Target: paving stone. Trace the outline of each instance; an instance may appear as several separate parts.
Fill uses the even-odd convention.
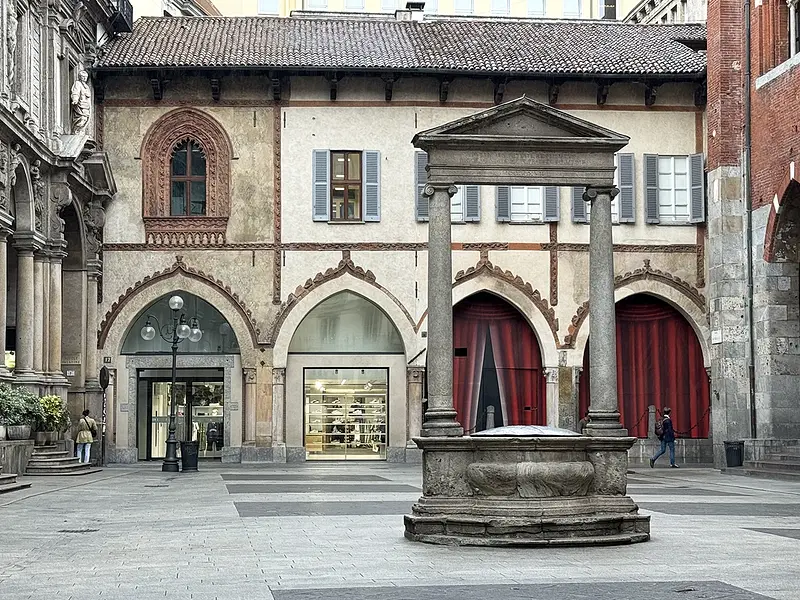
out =
[[[733,516],[750,517],[797,517],[800,513],[800,504],[766,504],[736,503],[687,503],[683,502],[663,503],[639,502],[639,507],[646,510],[675,515]]]
[[[410,514],[413,502],[405,502],[388,502],[250,502],[234,502],[235,506],[241,517],[315,516],[370,515],[399,515]]]
[[[793,539],[800,540],[800,529],[781,529],[777,528],[773,529],[769,528],[747,528],[748,530]]]
[[[277,484],[226,484],[229,494],[253,494],[322,493],[326,494],[343,493],[348,494],[372,492],[390,493],[395,492],[411,492],[418,493],[422,490],[417,487],[401,484],[369,484],[357,485],[335,484]]]
[[[629,485],[628,492],[630,496],[647,495],[680,496],[714,496],[723,497],[744,496],[741,494],[725,491],[696,488],[667,486],[653,487],[648,487]]]
[[[226,481],[296,481],[323,482],[327,481],[334,482],[382,481],[389,481],[389,479],[381,476],[368,474],[358,475],[336,474],[320,474],[274,473],[223,473],[220,477]]]

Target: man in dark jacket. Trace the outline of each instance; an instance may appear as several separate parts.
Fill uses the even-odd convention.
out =
[[[675,434],[671,418],[671,409],[666,406],[663,410],[661,444],[661,448],[659,452],[649,460],[650,468],[653,468],[656,460],[666,452],[669,447],[669,456],[671,468],[679,468],[675,463]]]

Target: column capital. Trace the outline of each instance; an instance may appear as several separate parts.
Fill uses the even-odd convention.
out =
[[[432,198],[436,192],[446,192],[451,199],[458,191],[458,188],[452,183],[447,183],[427,182],[423,188],[422,194],[428,198]]]
[[[273,385],[285,385],[286,368],[272,368],[273,381]]]
[[[34,254],[34,262],[41,263],[45,262],[49,260],[49,254],[45,248],[37,248]]]
[[[39,236],[33,232],[13,232],[13,244],[18,254],[24,255],[33,253],[41,250],[42,246]]]
[[[87,267],[87,277],[91,280],[98,280],[102,273],[102,262],[98,259],[89,259],[86,261]]]
[[[582,197],[585,202],[593,203],[600,195],[608,195],[612,200],[619,194],[619,190],[616,186],[610,185],[612,186],[588,186],[584,192]]]
[[[256,368],[250,368],[244,367],[243,371],[245,383],[256,383],[257,378],[256,377]]]

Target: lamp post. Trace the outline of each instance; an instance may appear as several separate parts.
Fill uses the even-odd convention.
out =
[[[172,356],[171,391],[168,433],[165,458],[162,467],[163,472],[179,472],[177,455],[176,424],[176,394],[177,354],[178,344],[187,339],[192,342],[198,342],[202,337],[202,332],[199,327],[199,322],[196,317],[192,317],[187,325],[186,315],[180,312],[184,305],[183,299],[176,294],[169,299],[169,306],[171,310],[170,322],[162,326],[154,315],[147,315],[147,321],[140,333],[143,340],[148,341],[154,340],[157,332],[165,342],[171,344]],[[155,321],[158,329],[152,326],[151,321]]]

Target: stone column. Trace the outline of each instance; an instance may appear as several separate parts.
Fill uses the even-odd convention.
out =
[[[51,255],[49,278],[49,316],[48,323],[49,329],[48,350],[49,358],[48,362],[49,374],[52,379],[62,383],[67,381],[62,373],[61,356],[62,326],[62,261],[66,254],[60,245]]]
[[[416,444],[413,442],[413,438],[420,436],[422,425],[422,407],[424,375],[425,371],[422,367],[409,367],[407,370],[407,448],[417,448]]]
[[[33,339],[33,370],[38,374],[43,374],[43,346],[42,341],[43,337],[44,291],[44,265],[45,255],[41,252],[37,252],[34,256],[34,300]]]
[[[100,275],[99,262],[90,260],[86,262],[88,267],[87,302],[86,346],[85,367],[84,373],[86,389],[95,391],[100,389],[98,378],[99,374],[97,363],[97,312],[98,280]]]
[[[424,417],[421,436],[463,436],[463,427],[458,423],[453,401],[453,368],[452,281],[451,222],[451,199],[458,189],[452,184],[437,184],[427,183],[422,193],[429,199],[428,251],[428,330],[427,347],[428,407]]]
[[[42,373],[46,376],[50,373],[49,363],[49,322],[50,272],[50,259],[49,252],[45,255],[45,259],[42,264],[42,305],[41,309],[42,315],[42,336],[41,340],[42,350]]]
[[[620,424],[617,389],[615,301],[614,292],[614,266],[612,232],[611,201],[619,191],[613,187],[587,188],[583,197],[585,201],[591,202],[589,287],[590,323],[589,349],[590,355],[590,391],[591,403],[589,408],[590,422],[586,429],[587,435],[596,436],[627,436],[627,431]]]
[[[0,227],[0,288],[3,292],[2,300],[0,302],[0,349],[3,353],[3,359],[0,363],[0,378],[11,376],[5,365],[6,333],[7,305],[6,291],[7,289],[7,237],[10,232],[8,229]]]
[[[16,246],[18,261],[17,298],[16,315],[16,359],[15,374],[18,379],[35,379],[33,368],[34,354],[34,329],[35,297],[34,254],[35,249],[31,244],[21,243]]]
[[[245,390],[244,391],[244,414],[245,422],[243,443],[247,444],[255,444],[256,434],[256,399],[257,395],[256,382],[256,368],[243,368]]]
[[[274,462],[286,462],[285,425],[285,412],[284,408],[285,400],[285,386],[286,368],[275,368],[272,370],[273,376],[273,402],[272,425],[273,455]]]
[[[559,367],[547,367],[543,370],[546,382],[546,396],[545,400],[546,412],[546,420],[545,424],[554,427],[559,427]],[[538,419],[538,415],[534,415],[534,419]]]

